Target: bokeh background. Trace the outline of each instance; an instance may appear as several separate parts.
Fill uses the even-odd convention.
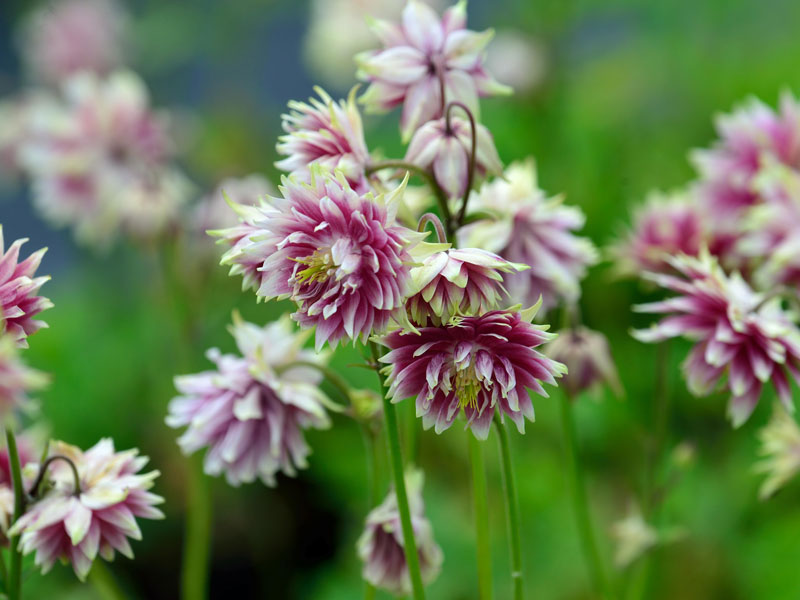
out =
[[[543,189],[563,193],[587,214],[585,233],[602,246],[615,239],[648,189],[680,186],[691,177],[686,152],[714,139],[712,116],[752,94],[773,105],[784,87],[800,92],[800,3],[789,0],[562,1],[470,0],[469,17],[473,30],[493,26],[511,48],[522,40],[530,52],[519,69],[528,88],[511,97],[483,101],[481,118],[494,134],[503,162],[535,155]],[[162,473],[155,490],[166,497],[166,521],[143,523],[144,540],[135,544],[136,561],[118,558],[109,570],[131,599],[177,599],[187,476],[192,463],[179,453],[175,433],[163,424],[174,375],[208,368],[202,353],[210,346],[233,350],[226,328],[233,308],[258,324],[277,317],[287,306],[260,304],[211,259],[199,267],[185,255],[172,262],[186,271],[163,277],[164,257],[178,248],[143,249],[121,243],[101,255],[75,245],[68,231],[52,231],[31,211],[26,186],[7,182],[0,190],[0,219],[7,240],[31,237],[29,249],[49,246],[41,271],[54,277],[43,289],[56,305],[45,314],[51,328],[36,335],[26,356],[33,367],[52,373],[55,381],[41,396],[41,413],[54,437],[85,447],[111,435],[119,448],[139,447]],[[800,485],[791,485],[768,503],[757,500],[757,430],[768,418],[770,401],[762,401],[752,420],[735,432],[724,418],[725,397],[690,398],[678,370],[687,348],[677,343],[667,348],[669,411],[662,459],[650,461],[658,418],[655,409],[657,349],[632,340],[629,329],[647,322],[629,309],[651,294],[635,283],[616,280],[606,264],[594,268],[584,284],[582,311],[586,324],[607,334],[627,394],[623,397],[582,398],[576,407],[580,442],[587,467],[596,528],[608,565],[614,553],[610,528],[648,488],[669,482],[657,525],[683,534],[627,569],[613,571],[616,584],[631,597],[697,599],[797,598],[800,593],[797,572],[800,532]],[[190,137],[183,164],[203,195],[225,177],[260,172],[276,181],[274,146],[287,100],[308,98],[316,82],[341,95],[356,81],[348,64],[323,65],[313,56],[337,42],[318,34],[321,50],[304,44],[312,21],[334,18],[305,1],[130,0],[126,5],[132,16],[134,68],[149,84],[156,105],[178,110]],[[234,490],[220,480],[209,481],[213,508],[210,598],[345,599],[359,598],[362,586],[354,547],[368,509],[363,443],[356,425],[337,418],[333,430],[307,433],[313,452],[310,468],[295,479],[281,477],[275,490],[257,483]],[[524,436],[512,435],[522,511],[524,557],[530,598],[590,599],[589,585],[570,508],[557,393],[535,401],[537,419]],[[428,595],[433,599],[465,600],[477,597],[466,433],[456,426],[442,435],[422,434],[419,465],[426,471],[425,501],[446,563]],[[492,437],[487,444],[494,574],[498,599],[509,597],[507,551],[496,443]],[[6,0],[0,3],[0,98],[23,85],[13,28],[36,3]],[[49,578],[30,577],[28,598],[103,598],[100,591],[78,584],[70,570],[58,565]],[[369,145],[395,157],[402,153],[394,115],[365,118]],[[359,386],[377,385],[373,373],[351,368],[344,374]],[[678,469],[670,449],[693,447],[694,460]],[[360,357],[353,349],[337,355],[334,365],[343,368]]]

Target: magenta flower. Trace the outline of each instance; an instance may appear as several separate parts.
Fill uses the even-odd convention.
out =
[[[481,316],[460,318],[440,327],[421,327],[418,333],[397,331],[385,336],[381,342],[392,350],[379,360],[387,365],[389,393],[395,403],[409,397],[416,397],[416,409],[426,429],[434,427],[437,434],[450,427],[463,408],[468,426],[479,440],[487,438],[494,414],[511,417],[520,432],[524,432],[524,418],[534,421],[534,410],[528,389],[547,397],[541,382],[555,385],[555,379],[565,372],[564,366],[540,353],[535,349],[555,336],[546,332],[547,327],[530,324],[538,306],[523,313],[515,312],[493,311]]]
[[[708,242],[708,226],[693,197],[683,192],[668,194],[656,192],[650,194],[645,204],[636,210],[632,229],[626,236],[612,247],[612,252],[620,271],[626,274],[639,275],[646,271],[655,272],[672,272],[666,257],[682,254],[697,256],[702,246]]]
[[[365,167],[369,159],[369,155],[364,137],[362,122],[355,100],[356,87],[352,90],[347,100],[336,102],[323,90],[317,86],[316,90],[322,101],[311,97],[310,104],[293,101],[289,103],[290,113],[283,115],[283,128],[286,132],[277,145],[278,153],[287,157],[275,163],[278,168],[306,180],[310,179],[309,165],[318,164],[330,171],[340,170],[355,190],[366,191]]]
[[[567,371],[558,385],[567,392],[569,399],[576,399],[583,391],[596,392],[605,384],[618,396],[622,396],[622,389],[607,339],[602,333],[582,327],[560,331],[558,337],[546,346],[545,351],[547,356],[565,365]]]
[[[371,83],[360,99],[370,112],[384,112],[402,104],[401,131],[404,143],[410,139],[414,131],[427,121],[441,117],[443,106],[452,101],[464,102],[477,118],[479,112],[478,97],[510,93],[511,89],[496,82],[483,68],[484,51],[494,32],[490,30],[480,33],[466,29],[466,2],[462,0],[444,12],[441,18],[427,5],[417,0],[407,0],[399,25],[376,19],[372,24],[372,28],[384,46],[383,50],[364,52],[356,57],[359,78]]]
[[[207,447],[204,463],[205,472],[215,476],[224,473],[229,484],[236,486],[260,478],[266,485],[275,486],[275,476],[280,471],[287,475],[295,475],[297,469],[305,468],[310,451],[303,437],[303,430],[312,427],[319,429],[328,427],[330,423],[324,405],[328,401],[318,386],[322,378],[316,369],[292,364],[300,361],[321,363],[321,356],[302,348],[306,336],[296,335],[288,317],[262,327],[241,321],[235,314],[232,331],[241,355],[222,354],[215,348],[206,354],[216,366],[216,370],[175,378],[175,385],[181,395],[171,401],[166,422],[171,428],[188,427],[178,441],[186,455]]]
[[[31,408],[30,392],[44,388],[49,380],[48,376],[27,366],[20,358],[17,343],[13,337],[3,333],[0,337],[0,422],[4,423],[16,412],[20,410],[24,412]]]
[[[649,274],[648,278],[660,286],[680,294],[667,300],[636,306],[636,311],[668,314],[662,321],[648,329],[635,331],[634,336],[642,342],[655,342],[681,336],[697,342],[683,364],[689,390],[697,396],[704,396],[718,387],[724,387],[731,395],[728,412],[734,426],[738,427],[748,419],[760,397],[764,383],[771,381],[784,405],[792,411],[791,392],[786,370],[797,380],[800,376],[800,332],[781,308],[777,298],[771,300],[753,291],[737,272],[727,277],[714,258],[704,251],[699,258],[680,256],[671,258],[669,262],[680,275]]]
[[[41,286],[49,280],[49,276],[35,277],[35,273],[47,248],[40,249],[21,262],[18,262],[20,249],[27,239],[18,239],[5,251],[2,226],[0,224],[0,334],[7,333],[22,347],[27,347],[27,337],[42,328],[47,327],[47,323],[34,319],[40,312],[53,306],[48,299],[37,295]]]
[[[471,148],[471,131],[469,121],[454,116],[450,121],[449,129],[445,118],[430,121],[421,126],[412,137],[404,160],[426,169],[430,168],[439,184],[450,197],[462,197],[468,185],[468,172]],[[480,124],[476,124],[476,175],[483,176],[487,174],[502,176],[503,167],[501,163],[491,134],[487,128]]]
[[[47,2],[30,16],[22,31],[22,56],[26,59],[29,70],[35,77],[47,83],[57,84],[71,75],[84,71],[105,75],[123,63],[125,40],[127,36],[127,17],[118,3],[111,0],[60,0]]]
[[[404,543],[400,518],[395,492],[392,490],[382,504],[373,509],[367,516],[365,529],[357,543],[358,555],[364,564],[362,574],[364,579],[372,585],[398,595],[407,595],[411,593],[411,585],[408,568],[404,552]],[[409,471],[405,476],[414,537],[417,545],[421,575],[424,583],[431,583],[437,576],[440,571],[443,560],[443,553],[434,540],[431,524],[425,516],[424,502],[422,495],[423,476],[421,471]]]
[[[527,271],[509,274],[504,281],[512,301],[524,305],[534,304],[541,295],[545,311],[561,302],[575,303],[580,295],[580,282],[589,267],[597,261],[597,250],[588,239],[577,236],[573,233],[584,225],[585,217],[579,208],[564,205],[560,197],[547,199],[544,192],[538,188],[534,160],[529,160],[523,163],[514,163],[507,168],[503,179],[496,179],[483,185],[478,193],[472,195],[469,207],[474,210],[488,213],[493,219],[480,220],[461,228],[457,233],[459,246],[481,248],[497,253],[507,260],[531,266]]]
[[[261,298],[291,298],[299,307],[292,316],[304,328],[316,326],[316,346],[319,350],[327,342],[334,346],[342,339],[366,341],[370,334],[384,331],[392,318],[402,315],[405,297],[409,294],[411,256],[408,251],[424,236],[395,224],[396,209],[405,184],[401,184],[394,192],[374,198],[371,193],[361,195],[353,190],[341,173],[337,177],[327,176],[315,168],[310,185],[292,178],[284,179],[280,197],[269,197],[261,206],[244,214],[245,227],[216,233],[235,245],[225,255],[222,262],[247,275],[253,275],[252,265],[256,264],[260,283],[256,293]]]
[[[158,519],[163,518],[161,511],[154,507],[164,500],[149,491],[159,474],[156,470],[145,474],[139,473],[149,460],[138,455],[138,450],[115,452],[112,439],[104,439],[85,452],[76,447],[60,442],[51,442],[49,456],[62,456],[68,458],[77,469],[79,490],[75,490],[76,482],[70,465],[65,460],[54,460],[48,465],[47,476],[48,485],[39,488],[43,493],[11,527],[9,535],[21,535],[20,547],[23,554],[36,553],[35,562],[46,574],[58,559],[70,563],[79,579],[84,580],[98,554],[109,561],[114,559],[115,550],[132,559],[133,554],[128,539],[141,539],[141,532],[135,518]]]
[[[438,252],[425,259],[421,265],[412,269],[413,288],[421,290],[407,300],[407,310],[413,322],[422,326],[446,324],[455,316],[476,316],[497,308],[500,301],[507,294],[502,286],[503,274],[522,271],[528,266],[511,263],[492,253],[478,249],[452,249]]]

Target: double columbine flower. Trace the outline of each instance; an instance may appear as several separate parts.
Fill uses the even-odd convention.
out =
[[[555,385],[555,379],[566,371],[563,365],[541,354],[536,348],[555,337],[546,332],[547,327],[530,324],[539,305],[523,312],[492,311],[481,316],[457,318],[440,327],[420,327],[418,333],[397,331],[386,336],[380,341],[391,350],[380,360],[387,365],[389,393],[395,403],[409,397],[415,397],[417,414],[423,418],[423,426],[427,429],[434,427],[437,433],[449,428],[463,409],[469,427],[477,438],[486,439],[495,414],[512,418],[520,432],[524,432],[524,418],[534,421],[534,410],[528,389],[547,397],[542,382]]]
[[[21,347],[27,347],[27,337],[47,325],[43,322],[34,318],[43,310],[52,307],[52,303],[46,298],[36,295],[43,284],[49,280],[48,276],[35,277],[35,273],[46,251],[45,247],[37,251],[19,263],[20,248],[28,239],[18,239],[5,251],[2,226],[0,224],[0,334],[10,335]]]
[[[466,2],[462,0],[444,12],[441,18],[427,5],[417,0],[408,0],[398,24],[377,20],[372,23],[372,28],[384,46],[383,50],[366,52],[355,57],[359,68],[358,76],[371,84],[360,99],[369,111],[378,112],[387,111],[402,104],[403,108],[400,124],[403,140],[407,141],[423,123],[443,116],[442,111],[448,102],[461,101],[478,117],[478,97],[507,93],[511,90],[495,81],[483,67],[485,48],[494,33],[490,30],[480,33],[466,29]]]
[[[771,380],[785,408],[793,410],[787,370],[797,379],[800,366],[800,332],[780,306],[779,299],[769,299],[753,291],[737,272],[728,277],[714,258],[704,251],[699,258],[680,256],[669,259],[669,263],[680,275],[649,274],[648,278],[660,286],[680,294],[672,298],[635,307],[639,312],[664,313],[668,316],[648,329],[635,331],[634,336],[642,342],[655,342],[682,336],[697,342],[684,363],[689,391],[699,396],[709,394],[727,374],[724,386],[731,394],[728,411],[734,426],[739,426],[747,420],[757,404],[765,383]]]
[[[292,178],[284,179],[280,197],[268,197],[260,207],[239,212],[244,221],[244,227],[218,232],[232,247],[223,258],[223,264],[232,264],[232,273],[241,272],[258,285],[256,292],[261,299],[289,298],[297,303],[297,310],[292,316],[304,328],[316,326],[316,347],[318,351],[327,342],[334,348],[341,339],[366,341],[371,333],[384,331],[392,318],[402,318],[405,297],[409,294],[411,257],[410,250],[425,236],[395,224],[395,215],[405,182],[393,192],[375,197],[370,193],[360,194],[352,189],[343,174],[329,175],[314,168],[310,184]]]
[[[407,561],[404,554],[404,542],[396,495],[393,489],[383,502],[367,515],[365,530],[357,542],[358,554],[363,563],[363,578],[371,584],[398,595],[406,595],[412,593]],[[414,470],[406,473],[406,486],[412,525],[418,551],[421,574],[424,582],[431,583],[439,573],[443,559],[442,551],[434,541],[431,524],[425,516],[422,494],[423,478],[422,472]]]
[[[149,491],[159,471],[140,473],[148,461],[135,450],[115,452],[111,439],[104,439],[85,452],[76,447],[60,442],[51,442],[45,477],[47,485],[39,485],[35,493],[46,490],[11,528],[8,535],[21,535],[20,548],[24,554],[36,552],[35,562],[46,574],[58,559],[71,563],[76,575],[82,580],[86,578],[97,555],[110,561],[117,551],[132,559],[133,554],[128,539],[141,539],[141,533],[135,518],[158,519],[163,518],[161,511],[154,507],[164,500]],[[72,464],[59,457],[66,457]]]
[[[303,430],[310,427],[325,428],[330,424],[324,405],[327,399],[318,386],[321,380],[319,372],[307,366],[293,365],[297,361],[321,363],[323,357],[301,348],[306,337],[296,335],[288,317],[262,328],[242,321],[236,315],[231,332],[242,355],[221,354],[216,348],[208,351],[208,358],[217,365],[217,370],[175,378],[175,383],[180,395],[170,403],[167,424],[176,428],[186,426],[187,430],[178,440],[183,451],[188,454],[207,447],[204,463],[206,474],[215,475],[224,474],[231,485],[254,481],[258,477],[267,485],[274,485],[277,471],[293,476],[298,468],[306,468],[309,451],[303,436]]]

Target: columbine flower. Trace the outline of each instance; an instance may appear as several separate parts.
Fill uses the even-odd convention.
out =
[[[555,340],[548,344],[545,351],[548,356],[566,366],[567,371],[559,385],[574,399],[583,391],[593,391],[603,385],[608,385],[615,394],[619,396],[623,393],[607,339],[602,333],[583,327],[578,327],[560,332]]]
[[[767,499],[780,489],[800,471],[800,428],[792,416],[784,409],[780,405],[776,405],[771,419],[767,426],[761,429],[758,434],[761,444],[760,454],[764,458],[756,466],[756,471],[768,475],[759,489],[759,497],[763,500]]]
[[[764,383],[771,381],[787,409],[792,410],[790,385],[786,375],[786,369],[797,379],[800,366],[800,332],[783,311],[777,298],[770,300],[752,290],[737,272],[727,277],[714,258],[704,251],[699,258],[681,256],[670,258],[669,263],[681,276],[649,274],[648,278],[660,286],[681,295],[672,298],[635,307],[640,312],[670,314],[659,323],[648,329],[635,331],[634,336],[642,342],[655,342],[681,336],[697,341],[683,365],[689,390],[697,396],[707,395],[727,376],[724,386],[731,394],[728,411],[734,426],[738,427],[747,420],[758,402]]]
[[[393,489],[382,503],[367,515],[365,530],[357,542],[358,555],[364,564],[362,574],[365,580],[373,585],[398,595],[406,595],[411,593],[411,584],[404,552],[404,543],[400,518],[395,493]],[[439,573],[443,559],[442,551],[434,541],[432,528],[425,515],[422,494],[423,476],[421,471],[411,471],[406,474],[406,486],[413,530],[418,552],[421,575],[424,583],[428,584],[434,580]]]
[[[407,310],[412,320],[419,325],[438,325],[449,322],[456,315],[479,315],[496,308],[501,298],[507,294],[502,286],[503,273],[519,272],[528,266],[511,263],[486,250],[472,249],[452,249],[436,253],[425,259],[421,265],[412,269],[413,288],[421,290],[407,300]]]
[[[484,50],[493,35],[491,30],[480,33],[465,29],[466,21],[466,2],[462,0],[444,12],[441,20],[429,6],[417,0],[408,0],[399,24],[377,20],[372,23],[372,28],[384,46],[384,50],[361,53],[356,58],[359,68],[358,77],[371,83],[361,100],[371,112],[386,111],[402,104],[401,130],[404,143],[408,140],[416,129],[429,120],[442,117],[442,108],[451,101],[462,101],[478,117],[478,97],[512,92],[509,88],[498,83],[483,69]]]
[[[180,208],[187,198],[190,188],[184,176],[176,169],[168,164],[172,151],[164,120],[150,109],[146,88],[137,76],[128,72],[116,72],[103,80],[85,72],[65,82],[63,103],[45,107],[32,117],[30,141],[21,149],[21,160],[33,178],[34,204],[44,217],[57,226],[73,226],[79,239],[91,244],[106,245],[118,231],[136,237],[151,237],[176,219]]]
[[[199,235],[205,237],[208,230],[232,228],[238,226],[238,216],[228,203],[245,206],[253,206],[258,204],[260,199],[276,193],[274,186],[264,177],[258,173],[239,178],[228,178],[221,182],[213,193],[200,200],[193,210],[191,218],[192,230]]]
[[[267,485],[274,485],[277,471],[294,476],[296,469],[305,468],[310,451],[303,438],[303,430],[310,427],[321,429],[330,426],[324,405],[327,399],[318,387],[322,376],[313,368],[291,365],[296,361],[321,362],[319,355],[303,349],[304,336],[296,335],[288,318],[269,324],[263,328],[241,321],[236,315],[231,330],[242,356],[221,353],[215,348],[206,354],[218,369],[175,378],[175,385],[181,395],[170,403],[167,424],[175,428],[188,426],[178,443],[186,454],[207,448],[204,463],[205,471],[210,475],[224,474],[231,485],[254,481],[257,476]]]
[[[42,321],[33,318],[44,310],[53,306],[47,298],[36,295],[43,284],[49,280],[48,276],[33,277],[47,248],[40,249],[21,262],[18,262],[20,249],[27,239],[18,239],[5,251],[2,226],[0,224],[0,334],[7,333],[22,347],[27,347],[27,337],[47,325]]]
[[[5,423],[7,418],[16,410],[25,410],[29,408],[31,402],[28,393],[41,389],[48,383],[49,379],[46,375],[29,367],[20,359],[17,344],[14,338],[7,334],[1,334],[0,339],[0,422]]]
[[[327,342],[334,347],[342,338],[365,341],[370,334],[384,331],[392,318],[401,315],[410,283],[410,265],[413,261],[409,251],[424,236],[395,224],[395,214],[405,183],[389,194],[373,197],[371,193],[360,195],[352,189],[342,174],[331,178],[315,168],[310,185],[292,178],[284,179],[280,197],[268,197],[261,207],[242,212],[244,227],[216,233],[235,245],[223,258],[223,264],[233,265],[232,269],[252,276],[255,263],[260,279],[257,295],[262,298],[291,298],[299,307],[292,316],[304,328],[316,326],[316,346],[318,350]]]
[[[98,554],[106,560],[112,560],[116,550],[131,559],[133,555],[128,539],[141,539],[141,533],[135,518],[160,519],[164,516],[155,506],[164,500],[149,491],[160,472],[139,473],[149,460],[138,455],[138,450],[115,452],[112,439],[104,439],[85,452],[76,447],[60,442],[51,442],[49,456],[64,456],[71,460],[77,470],[81,490],[75,490],[76,483],[70,466],[65,460],[53,460],[48,467],[47,474],[48,485],[42,498],[35,501],[9,531],[9,535],[21,534],[20,547],[23,554],[36,553],[35,564],[45,572],[49,571],[57,559],[70,562],[80,580],[84,580]]]
[[[451,117],[448,128],[447,120],[443,118],[427,122],[418,129],[411,140],[404,160],[426,169],[431,168],[436,180],[450,197],[462,197],[467,187],[471,147],[471,127],[469,121],[456,117]],[[503,169],[491,134],[485,126],[476,123],[476,175],[491,174],[501,176]]]
[[[483,248],[496,253],[510,261],[531,265],[530,270],[507,276],[504,280],[512,301],[527,305],[533,304],[542,295],[544,310],[551,308],[561,300],[570,303],[576,302],[580,294],[580,282],[589,266],[596,262],[597,254],[593,244],[587,239],[578,237],[572,232],[583,227],[585,218],[580,209],[563,205],[561,198],[547,199],[543,191],[538,188],[534,162],[529,160],[523,163],[514,163],[507,168],[504,178],[485,183],[470,201],[470,209],[489,213],[495,220],[481,220],[461,228],[457,233],[459,246]]]
[[[288,157],[275,163],[278,168],[296,176],[306,179],[310,178],[309,165],[317,163],[329,171],[340,170],[353,188],[366,191],[365,169],[369,156],[364,137],[361,117],[355,102],[356,87],[352,90],[347,100],[336,102],[321,88],[315,88],[322,101],[311,97],[310,104],[293,101],[289,103],[290,113],[283,115],[283,127],[286,132],[277,145],[277,152]]]
[[[708,242],[707,235],[707,226],[694,198],[685,192],[666,194],[654,192],[649,195],[645,205],[635,210],[633,228],[624,239],[613,246],[612,253],[617,261],[620,271],[626,274],[639,275],[646,271],[657,272],[668,272],[672,270],[665,258],[680,253],[695,257],[703,244]]]
[[[126,37],[127,18],[118,3],[111,0],[60,0],[48,2],[31,15],[22,31],[22,55],[27,61],[29,69],[34,76],[48,83],[58,83],[73,74],[83,71],[104,75],[123,63],[124,41]]]
[[[520,432],[524,432],[524,418],[534,421],[534,410],[528,389],[547,397],[541,383],[555,384],[555,378],[566,372],[564,366],[546,357],[535,349],[555,336],[546,332],[547,327],[530,324],[538,305],[524,313],[493,311],[481,316],[460,318],[440,327],[421,327],[417,333],[397,331],[385,336],[381,342],[392,350],[379,360],[387,365],[389,393],[395,403],[416,396],[416,411],[426,429],[434,427],[437,434],[450,427],[463,408],[468,426],[477,438],[486,440],[494,414],[511,417]]]

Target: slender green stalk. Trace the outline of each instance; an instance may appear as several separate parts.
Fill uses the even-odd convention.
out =
[[[212,508],[209,482],[202,469],[202,457],[194,456],[189,459],[190,466],[187,484],[186,529],[184,541],[182,573],[182,600],[205,600],[207,596]]]
[[[8,582],[8,572],[4,555],[1,549],[0,551],[0,589],[4,593],[6,593]]]
[[[472,433],[468,432],[469,454],[472,471],[474,510],[476,541],[478,588],[480,600],[492,600],[493,595],[492,576],[492,564],[489,531],[489,523],[487,487],[484,456],[482,443],[475,438]]]
[[[100,598],[103,600],[126,600],[127,596],[119,586],[111,572],[102,561],[97,560],[94,563],[89,574],[89,580]]]
[[[575,517],[584,556],[596,592],[600,597],[609,598],[613,595],[605,572],[595,536],[591,520],[583,470],[577,443],[574,417],[571,397],[567,395],[561,400],[561,410],[562,424],[565,441],[565,451],[568,460],[571,480],[571,492]]]
[[[25,496],[22,479],[20,462],[15,435],[10,427],[5,428],[6,437],[13,488],[14,501],[13,519],[15,523],[22,515],[25,509]],[[10,537],[10,567],[7,590],[9,600],[20,600],[22,584],[21,576],[22,562],[22,555],[18,547],[20,535]]]
[[[522,600],[524,585],[521,544],[519,507],[507,432],[497,415],[494,421],[496,427],[500,447],[503,478],[503,485],[506,498],[506,509],[510,543],[513,592],[513,600]]]
[[[411,520],[404,475],[404,463],[400,446],[399,431],[395,406],[386,396],[384,392],[386,388],[385,379],[380,370],[376,369],[381,385],[387,441],[401,523],[404,545],[404,551],[411,581],[414,600],[424,600],[425,594],[421,574],[417,547]],[[378,364],[379,352],[374,342],[369,342],[374,362]]]
[[[367,475],[368,491],[368,511],[373,509],[378,504],[379,492],[379,483],[377,475],[377,470],[376,441],[375,436],[365,424],[362,428],[363,437],[365,442],[365,459]],[[364,600],[374,600],[376,593],[376,588],[370,583],[365,581]]]

